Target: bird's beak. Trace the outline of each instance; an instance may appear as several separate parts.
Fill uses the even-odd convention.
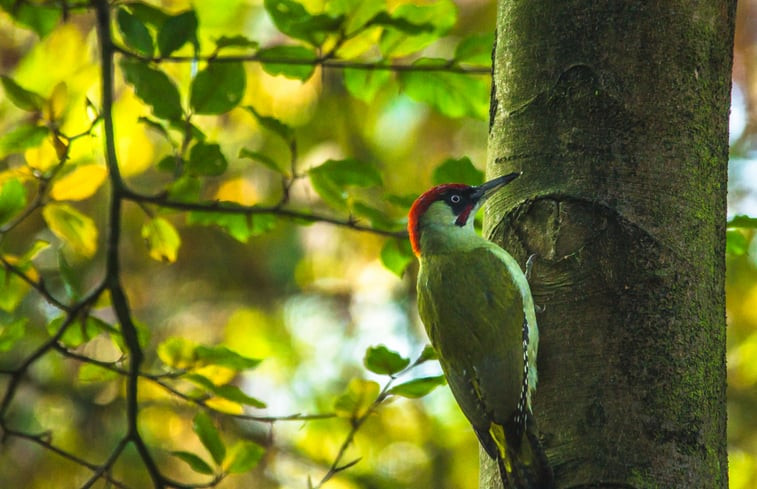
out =
[[[499,189],[521,175],[522,172],[514,172],[488,181],[476,187],[471,196],[472,199],[478,200],[479,206]]]

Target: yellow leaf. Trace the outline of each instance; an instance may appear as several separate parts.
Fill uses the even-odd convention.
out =
[[[233,414],[242,414],[243,410],[242,406],[238,403],[219,397],[213,397],[205,400],[205,405],[211,408],[219,411],[224,413]]]
[[[237,177],[225,181],[220,185],[216,195],[216,200],[235,202],[244,205],[251,205],[258,201],[258,193],[252,183],[248,179],[241,177]]]
[[[46,172],[59,162],[59,159],[52,138],[46,138],[41,145],[26,150],[24,156],[28,166],[42,173]]]
[[[378,383],[357,378],[353,378],[349,383],[344,393],[336,400],[334,409],[337,416],[354,419],[364,416],[369,410],[378,396],[380,388]]]
[[[62,81],[56,84],[47,103],[44,108],[43,115],[44,118],[49,121],[57,121],[63,117],[68,101],[68,90],[65,82]]]
[[[68,200],[75,201],[85,199],[93,195],[102,184],[106,177],[107,171],[104,166],[96,164],[84,164],[76,167],[73,171],[62,177],[55,180],[49,195],[54,199],[60,201]]]
[[[180,237],[178,233],[171,223],[162,218],[158,217],[150,220],[142,226],[141,234],[148,248],[150,257],[156,260],[172,263],[176,261],[178,249],[181,243]]]
[[[77,254],[88,258],[94,255],[97,249],[98,230],[93,220],[67,204],[52,203],[45,206],[42,212],[43,217],[51,231]]]

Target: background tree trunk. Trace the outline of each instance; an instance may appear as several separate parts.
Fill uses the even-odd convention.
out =
[[[724,269],[729,102],[735,0],[592,1],[499,0],[488,166],[489,177],[520,169],[525,174],[492,200],[485,221],[486,233],[524,263],[530,253],[538,254],[531,282],[537,304],[546,309],[538,316],[542,338],[539,360],[540,383],[535,396],[535,415],[559,488],[727,488]],[[496,469],[483,458],[481,487],[497,487]]]

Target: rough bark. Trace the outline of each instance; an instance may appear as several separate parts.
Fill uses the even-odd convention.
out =
[[[725,376],[724,245],[728,143],[728,118],[735,0],[686,1],[568,0],[499,0],[488,165],[489,177],[521,169],[524,175],[495,197],[487,210],[484,231],[523,263],[529,254],[537,253],[531,282],[536,302],[545,309],[538,316],[542,340],[538,362],[540,377],[534,404],[535,415],[558,488],[727,488]],[[492,467],[483,456],[481,487],[499,487]]]

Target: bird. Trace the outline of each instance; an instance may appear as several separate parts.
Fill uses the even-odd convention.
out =
[[[536,433],[533,419],[532,398],[538,379],[536,365],[539,337],[534,303],[527,278],[516,260],[501,247],[479,235],[474,228],[475,214],[486,200],[522,173],[514,172],[493,179],[477,186],[455,183],[437,185],[419,196],[411,206],[408,217],[408,232],[413,252],[418,259],[417,294],[418,312],[454,397],[488,456],[496,460],[504,489],[551,489],[552,473]]]

